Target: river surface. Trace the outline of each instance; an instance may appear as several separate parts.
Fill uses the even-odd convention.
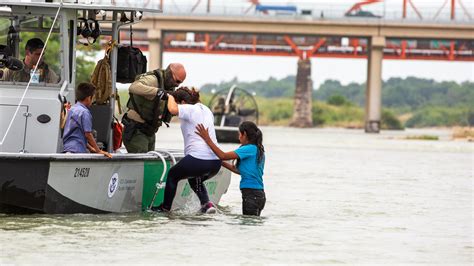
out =
[[[318,264],[333,263],[356,264],[419,264],[471,265],[473,261],[473,192],[474,142],[450,141],[450,132],[441,130],[384,131],[380,134],[365,134],[359,130],[325,129],[298,129],[274,127],[262,127],[267,158],[264,179],[267,202],[261,218],[241,217],[241,202],[238,176],[234,175],[229,189],[220,202],[221,213],[214,215],[181,214],[169,216],[145,213],[97,215],[0,215],[0,264],[69,264],[73,263],[194,264],[224,263],[229,264]],[[182,139],[178,124],[172,124],[170,128],[160,128],[157,139],[157,148],[182,148]],[[402,136],[422,134],[439,135],[440,141],[405,140]],[[224,144],[224,150],[236,149],[237,145]]]

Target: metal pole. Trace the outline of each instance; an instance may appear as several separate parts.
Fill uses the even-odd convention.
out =
[[[406,12],[407,4],[407,0],[403,0],[403,13],[402,17],[405,18],[406,18]]]
[[[454,20],[455,18],[455,0],[451,0],[451,20]]]
[[[115,96],[118,92],[116,86],[117,64],[117,54],[118,50],[117,46],[114,46],[111,51],[110,60],[112,76],[112,89],[114,97],[110,97],[110,107],[112,115],[112,117],[115,113]],[[114,11],[112,21],[113,19],[112,26],[112,41],[117,40],[118,40],[119,33],[119,29],[117,19],[117,13],[118,12]],[[112,129],[108,137],[108,144],[107,151],[110,153],[114,152],[113,151],[113,131]],[[108,125],[109,127],[112,125]]]

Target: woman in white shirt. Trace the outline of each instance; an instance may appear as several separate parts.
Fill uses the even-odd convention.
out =
[[[215,205],[209,200],[208,194],[203,182],[217,174],[221,166],[220,160],[201,137],[195,133],[197,124],[202,124],[209,129],[209,134],[214,143],[217,143],[214,126],[214,117],[210,109],[201,103],[199,97],[199,93],[193,88],[181,87],[174,92],[168,95],[168,109],[170,113],[179,117],[183,136],[185,149],[185,157],[169,170],[167,179],[163,204],[151,209],[155,211],[170,211],[176,193],[178,181],[184,179],[188,179],[189,184],[200,200],[201,204],[201,212],[206,213],[216,213]]]

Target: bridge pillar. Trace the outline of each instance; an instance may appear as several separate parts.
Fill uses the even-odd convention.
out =
[[[313,126],[312,115],[312,89],[311,70],[311,63],[310,59],[298,59],[298,67],[296,79],[296,88],[294,98],[294,110],[292,120],[290,126],[294,127],[305,128]]]
[[[148,70],[152,70],[160,68],[162,68],[162,34],[161,30],[149,29],[148,30],[147,35],[149,42],[149,51],[148,66]]]
[[[385,45],[385,37],[379,36],[373,36],[370,41],[370,48],[368,58],[367,81],[365,115],[365,132],[370,133],[379,133],[381,122],[381,106],[382,70],[383,49]]]

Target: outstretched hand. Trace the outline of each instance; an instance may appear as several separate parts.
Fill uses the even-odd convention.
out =
[[[112,155],[109,153],[101,150],[97,153],[102,154],[106,157],[111,158],[112,158]]]
[[[208,129],[203,126],[203,124],[199,124],[196,126],[196,130],[198,130],[194,132],[197,134],[207,142],[210,138],[209,134]]]

